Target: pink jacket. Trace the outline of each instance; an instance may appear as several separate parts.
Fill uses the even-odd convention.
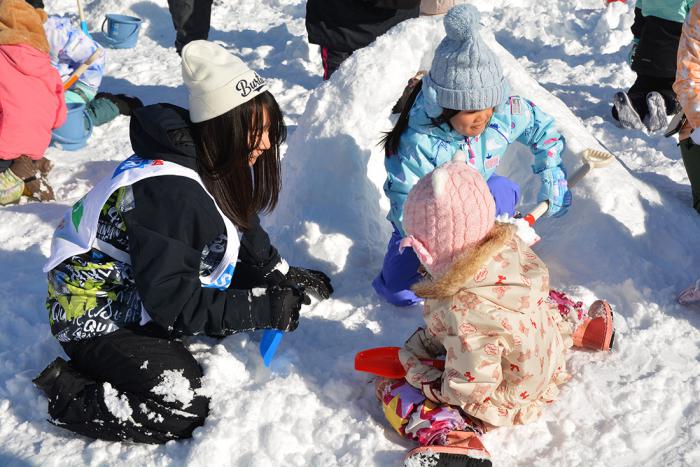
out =
[[[0,159],[9,160],[15,159],[22,155],[26,155],[35,160],[42,158],[50,142],[52,129],[59,127],[66,121],[66,110],[61,79],[56,69],[51,65],[49,55],[27,45],[0,45],[0,120]]]

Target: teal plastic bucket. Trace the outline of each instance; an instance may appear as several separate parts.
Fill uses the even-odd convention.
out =
[[[60,127],[53,130],[52,135],[51,144],[61,149],[71,151],[75,151],[84,147],[92,133],[93,129],[93,124],[87,113],[85,104],[79,103],[69,103],[67,106],[67,118],[64,124]]]
[[[115,14],[107,14],[103,22],[101,27],[107,46],[113,48],[122,48],[120,49],[132,48],[136,45],[142,21],[140,18],[125,15]],[[105,31],[105,24],[107,28]]]

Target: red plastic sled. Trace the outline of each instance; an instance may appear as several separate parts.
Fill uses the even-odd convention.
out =
[[[355,357],[355,370],[366,372],[379,376],[394,379],[400,379],[405,377],[406,371],[400,361],[399,356],[400,347],[378,347],[358,352]],[[444,369],[444,360],[434,359],[421,359],[422,362],[433,366],[439,369]]]

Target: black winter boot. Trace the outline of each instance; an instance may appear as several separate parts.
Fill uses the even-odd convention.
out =
[[[32,380],[33,384],[48,396],[50,397],[51,390],[54,386],[58,378],[65,369],[69,363],[59,356],[45,368],[37,377]]]
[[[63,358],[58,357],[41,372],[32,382],[46,394],[50,401],[50,412],[52,411],[60,413],[67,404],[88,385],[95,384],[95,381],[87,377],[74,368],[71,362],[67,362]]]

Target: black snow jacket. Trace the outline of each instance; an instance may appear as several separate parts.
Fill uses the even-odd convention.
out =
[[[307,0],[306,26],[310,42],[336,51],[351,52],[366,46],[397,24],[407,19],[414,18],[419,15],[420,0]]]
[[[198,276],[203,248],[227,230],[211,198],[195,180],[177,176],[157,176],[140,181],[132,185],[135,208],[124,213],[134,277],[141,300],[155,322],[176,334],[222,336],[238,331],[273,327],[274,318],[271,311],[268,294],[252,294],[251,287],[267,287],[267,277],[282,260],[255,216],[252,228],[242,235],[239,259],[230,288],[225,291],[202,287]],[[188,111],[168,104],[155,104],[135,111],[131,119],[130,134],[133,149],[136,154],[146,159],[163,159],[196,170],[195,146],[190,133]]]

